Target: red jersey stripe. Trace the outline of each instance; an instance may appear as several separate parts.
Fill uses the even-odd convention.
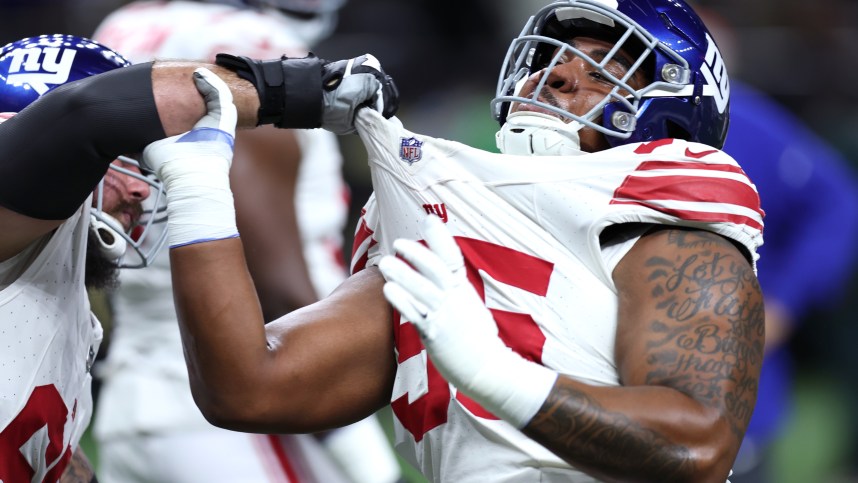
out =
[[[723,172],[730,172],[746,176],[744,172],[740,167],[728,164],[709,164],[697,162],[660,161],[645,161],[636,168],[636,171],[649,171],[663,169],[667,170],[672,169],[703,170],[707,170]]]
[[[369,254],[369,249],[374,246],[377,242],[371,238],[374,233],[368,226],[365,219],[361,218],[360,223],[356,231],[352,248],[352,264],[351,273],[353,274],[365,269]]]
[[[763,216],[760,206],[759,195],[752,187],[744,183],[729,178],[682,176],[660,177],[647,177],[627,176],[623,183],[615,192],[612,202],[636,201],[644,203],[654,200],[667,200],[693,202],[706,202],[732,204],[740,206],[756,212]]]
[[[742,215],[719,212],[707,212],[688,210],[683,210],[665,207],[653,202],[626,200],[619,200],[613,199],[610,204],[628,204],[642,206],[688,221],[713,222],[726,222],[743,225],[762,231],[763,225],[753,218]]]
[[[281,468],[287,477],[290,483],[299,483],[300,480],[296,471],[291,462],[283,444],[277,435],[265,435],[279,463]]]

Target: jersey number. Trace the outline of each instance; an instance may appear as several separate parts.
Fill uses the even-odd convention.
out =
[[[71,459],[72,452],[70,447],[63,447],[63,435],[65,423],[68,415],[68,410],[61,396],[53,384],[36,387],[24,407],[0,434],[0,482],[31,482],[36,472],[29,460],[44,461],[44,468],[50,468],[41,480],[45,482],[56,482]],[[41,438],[35,437],[39,431],[45,431]]]
[[[394,312],[395,327],[394,331],[400,371],[409,371],[425,360],[425,387],[414,389],[392,401],[391,407],[398,419],[417,441],[421,441],[425,433],[447,421],[447,412],[452,394],[449,386],[428,358],[424,359],[421,353],[425,350],[414,325],[409,322],[399,323],[400,315]],[[483,271],[497,281],[540,296],[545,296],[554,264],[530,255],[484,241],[462,237],[455,237],[464,257],[468,279],[485,303],[485,285],[479,271]],[[490,309],[499,329],[499,335],[506,345],[528,360],[542,364],[542,351],[546,338],[532,317],[527,314]],[[454,398],[476,416],[488,419],[499,419],[463,394],[458,392]]]

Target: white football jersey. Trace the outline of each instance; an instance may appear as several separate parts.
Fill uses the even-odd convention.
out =
[[[202,60],[213,61],[216,54],[221,52],[247,56],[257,59],[276,59],[282,55],[295,56],[305,56],[310,38],[301,31],[306,22],[296,22],[274,10],[264,12],[253,9],[241,9],[228,5],[175,0],[171,1],[140,1],[129,4],[108,15],[95,31],[93,39],[120,53],[133,63],[146,62],[155,59]]]
[[[462,250],[469,279],[492,312],[504,342],[525,358],[589,384],[611,386],[619,383],[613,354],[618,301],[611,273],[621,256],[603,254],[598,235],[609,225],[633,222],[688,226],[714,231],[738,242],[755,261],[757,248],[762,244],[762,213],[755,188],[732,158],[709,146],[677,140],[634,144],[574,157],[532,157],[488,153],[458,143],[407,132],[396,119],[384,120],[377,112],[366,109],[359,112],[357,128],[367,149],[375,193],[365,207],[355,240],[352,271],[377,263],[381,255],[392,253],[392,242],[399,237],[419,239],[419,223],[429,212],[439,216],[447,225]],[[394,329],[398,366],[391,401],[395,417],[397,449],[433,481],[542,481],[585,482],[594,481],[490,413],[446,383],[429,360],[413,325],[397,315]]]
[[[100,438],[150,431],[165,431],[209,427],[192,400],[173,301],[168,251],[165,247],[152,266],[142,270],[122,270],[121,287],[113,299],[117,317],[107,361],[103,368],[105,378],[123,370],[123,377],[103,389],[102,398],[125,401],[120,404],[106,404],[100,407],[94,428]],[[278,58],[282,55],[303,56],[307,53],[306,41],[312,40],[312,22],[297,22],[278,12],[236,8],[228,5],[183,1],[145,1],[132,3],[110,14],[97,28],[94,39],[118,51],[134,63],[160,59],[195,59],[213,61],[216,53],[224,52],[260,59]],[[295,209],[309,275],[317,294],[326,295],[344,280],[347,271],[342,262],[342,232],[348,213],[348,189],[342,177],[342,155],[335,135],[322,129],[293,130],[302,154],[296,182]]]
[[[102,338],[102,326],[92,313],[84,283],[85,260],[91,199],[87,200],[76,213],[54,231],[17,256],[0,263],[0,273],[14,274],[0,293],[0,330],[2,345],[0,360],[0,482],[57,481],[72,456],[92,415],[91,378],[89,371]]]

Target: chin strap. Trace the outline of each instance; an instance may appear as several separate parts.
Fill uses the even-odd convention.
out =
[[[531,112],[517,112],[509,115],[504,124],[496,134],[496,141],[498,149],[504,154],[519,155],[541,155],[545,156],[576,155],[581,154],[580,143],[578,131],[583,127],[580,123],[573,121],[567,124],[555,117],[541,113]]]
[[[125,254],[127,244],[126,240],[121,234],[125,232],[118,220],[104,212],[101,212],[100,218],[91,213],[91,226],[96,234],[99,242],[98,248],[103,255],[111,260],[117,260]]]

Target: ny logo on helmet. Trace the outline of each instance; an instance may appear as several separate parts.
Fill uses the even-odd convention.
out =
[[[30,47],[12,51],[9,54],[12,58],[6,83],[17,86],[27,84],[33,88],[41,96],[49,90],[49,84],[56,85],[63,84],[68,80],[76,53],[75,49],[64,49],[57,47]]]
[[[708,48],[704,59],[705,63],[701,67],[701,72],[708,84],[704,87],[703,94],[714,97],[715,102],[719,113],[724,113],[729,99],[729,81],[724,62],[722,57],[713,39],[706,33],[706,39],[708,43]]]

